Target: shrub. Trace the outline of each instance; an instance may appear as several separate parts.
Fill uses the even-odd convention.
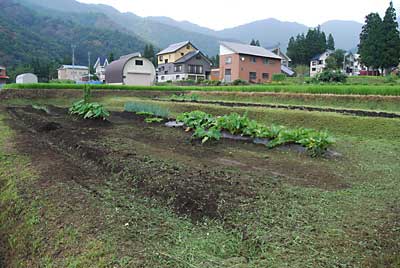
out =
[[[237,79],[233,81],[232,84],[232,85],[236,86],[243,85],[248,85],[250,84],[246,81],[241,79]]]
[[[133,102],[129,102],[125,104],[124,110],[128,112],[134,112],[138,114],[145,115],[153,115],[165,118],[169,118],[169,110],[164,108],[157,105],[150,104],[146,103]]]
[[[196,128],[192,138],[196,138],[201,139],[203,144],[208,141],[211,140],[219,140],[221,137],[222,136],[221,131],[214,126],[215,127],[212,127],[207,130],[203,127],[200,127]]]
[[[202,128],[209,128],[214,125],[215,120],[213,116],[204,112],[200,111],[191,111],[193,112],[189,112],[183,113],[177,116],[176,120],[183,123],[188,127],[194,129],[201,127]]]
[[[347,78],[348,77],[344,74],[339,72],[328,70],[326,70],[319,74],[316,79],[320,82],[332,83],[345,83]]]
[[[272,81],[277,82],[281,82],[285,81],[286,77],[286,75],[284,74],[273,74],[272,79]]]

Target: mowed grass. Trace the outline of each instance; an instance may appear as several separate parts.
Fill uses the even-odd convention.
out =
[[[167,85],[169,84],[161,86],[129,86],[107,85],[91,85],[92,89],[126,90],[141,91],[179,91],[183,92],[190,91],[216,91],[239,92],[280,92],[299,93],[322,94],[369,95],[377,95],[400,96],[400,85],[385,84],[383,85],[364,85],[342,84],[276,84],[255,85],[241,86],[183,86]],[[85,85],[73,84],[47,84],[7,84],[4,89],[83,89]]]
[[[193,92],[189,93],[185,93],[186,96],[197,95],[199,100],[212,101],[239,102],[253,103],[270,104],[278,104],[299,106],[318,107],[344,109],[354,109],[379,111],[400,112],[400,97],[388,96],[383,97],[379,96],[362,96],[324,95],[306,94],[274,93],[247,93],[237,92],[233,93],[227,92]]]
[[[100,261],[119,267],[242,267],[250,268],[278,267],[398,267],[400,263],[400,226],[398,210],[400,197],[399,177],[400,171],[399,119],[363,118],[326,113],[291,111],[255,108],[229,108],[210,105],[163,103],[137,98],[124,98],[111,96],[98,99],[111,110],[121,110],[127,100],[156,104],[166,107],[173,114],[197,109],[220,115],[233,111],[243,113],[247,111],[250,117],[265,123],[274,123],[294,127],[302,126],[329,130],[338,140],[334,149],[343,154],[342,158],[335,160],[300,158],[299,165],[304,165],[311,160],[320,163],[319,167],[334,170],[348,186],[332,190],[324,190],[317,187],[306,187],[280,182],[279,178],[265,176],[265,183],[259,190],[259,195],[255,201],[236,208],[228,215],[226,221],[205,220],[198,223],[177,216],[161,204],[153,200],[123,194],[123,186],[119,187],[117,178],[110,178],[110,187],[95,189],[104,196],[103,203],[98,204],[99,209],[115,212],[107,214],[108,232],[99,236],[114,241],[136,241],[142,244],[142,250],[136,248],[129,253],[129,244],[119,245],[127,256],[96,255],[91,259],[93,267]],[[272,152],[272,157],[292,158],[298,157],[289,152],[282,154]],[[75,241],[65,240],[66,244],[75,245],[81,237],[75,236]],[[68,104],[68,100],[60,99],[53,103]],[[20,181],[20,177],[17,173],[11,180]],[[73,266],[73,262],[70,267],[85,267],[79,263]],[[2,132],[7,133],[8,129],[3,127]],[[39,253],[36,258],[45,259]],[[111,262],[118,256],[119,262]],[[68,260],[73,261],[75,256],[70,256]]]

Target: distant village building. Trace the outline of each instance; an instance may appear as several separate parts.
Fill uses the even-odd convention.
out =
[[[0,86],[4,84],[6,84],[6,83],[9,78],[7,75],[6,71],[6,67],[2,66],[0,66]]]
[[[24,73],[26,74],[21,74],[16,77],[16,83],[19,84],[29,84],[38,83],[38,78],[35,74],[29,73]]]
[[[274,53],[262,47],[248,45],[244,44],[228,42],[220,42],[220,80],[227,83],[233,82],[234,80],[241,79],[253,83],[262,83],[271,82],[273,74],[277,74],[281,73],[281,64],[282,58]]]
[[[282,58],[281,65],[281,72],[286,75],[290,77],[294,76],[295,74],[295,73],[290,67],[290,65],[292,61],[290,57],[288,57],[286,53],[282,52],[282,51],[279,47],[271,50],[271,51]]]
[[[99,57],[96,61],[94,65],[94,68],[96,76],[98,77],[99,81],[104,82],[105,82],[105,70],[106,68],[109,64],[108,59],[105,57]]]
[[[344,68],[345,73],[350,76],[358,76],[363,74],[363,72],[367,71],[367,68],[361,63],[361,59],[360,54],[356,54],[350,53],[346,55],[345,59],[346,59]]]
[[[140,53],[134,53],[127,55],[123,56],[119,59],[109,64],[105,69],[105,79],[107,84],[126,85],[134,85],[149,86],[154,84],[156,75],[156,70],[152,62],[146,58],[142,57]]]
[[[202,80],[209,79],[211,68],[211,64],[210,60],[189,41],[179,43],[173,44],[168,47],[157,54],[158,60],[158,82],[190,80]]]
[[[323,72],[323,71],[326,67],[326,61],[329,56],[334,52],[330,50],[328,50],[323,53],[315,56],[311,59],[310,66],[310,77],[314,77],[319,74]]]
[[[75,65],[76,66],[70,65],[62,65],[58,70],[58,80],[63,80],[82,81],[84,77],[88,76],[89,72],[89,70],[87,66],[83,66]]]
[[[210,79],[212,81],[219,81],[220,77],[220,70],[218,67],[217,69],[213,69],[211,70]]]

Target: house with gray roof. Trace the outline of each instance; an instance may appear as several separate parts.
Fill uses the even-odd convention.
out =
[[[334,52],[332,50],[328,50],[320,54],[316,55],[311,59],[310,64],[310,77],[314,77],[321,73],[326,67],[326,62],[327,58]]]
[[[281,64],[282,58],[273,52],[262,47],[238,43],[226,42],[220,42],[220,68],[219,72],[220,80],[226,83],[229,83],[239,79],[247,81],[251,83],[267,83],[272,81],[272,75],[281,73]]]
[[[211,71],[211,63],[209,59],[189,41],[185,41],[171,45],[157,54],[158,60],[158,76],[157,81],[160,82],[174,81],[189,80],[203,80],[208,79]]]

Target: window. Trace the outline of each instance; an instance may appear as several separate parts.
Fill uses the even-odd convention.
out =
[[[198,74],[202,74],[203,72],[203,66],[201,65],[189,65],[188,67],[188,71],[189,73]]]
[[[263,61],[265,65],[268,65],[270,62],[268,58],[264,58],[264,60]]]
[[[316,68],[312,68],[312,71],[315,72],[316,70]]]
[[[174,71],[177,72],[181,72],[182,70],[182,65],[175,65],[174,67]]]
[[[135,60],[135,65],[142,66],[143,66],[143,60]]]
[[[161,80],[165,80],[165,77],[163,76],[161,76]]]
[[[252,63],[256,63],[257,61],[256,57],[251,57],[250,60]]]
[[[262,76],[263,79],[265,80],[269,80],[269,73],[263,73]]]
[[[322,65],[323,64],[323,60],[319,60],[319,63],[317,64]]]
[[[164,59],[166,60],[163,62],[168,63],[168,59]]]
[[[315,66],[317,63],[314,61],[312,61],[312,66]]]
[[[176,75],[176,79],[179,80],[180,79],[180,75]]]
[[[250,72],[249,75],[249,79],[250,81],[255,80],[257,79],[257,75],[256,72]]]
[[[199,56],[198,54],[196,57],[197,60],[200,60],[201,58],[200,54]]]
[[[186,47],[187,50],[190,50],[191,48],[190,44],[189,46],[188,44]]]
[[[184,56],[184,53],[181,53],[181,56]]]
[[[229,57],[225,58],[225,64],[231,64],[232,62],[232,57]]]
[[[241,57],[241,61],[245,61],[245,57]]]
[[[163,61],[163,56],[160,56],[159,59],[159,61]]]

